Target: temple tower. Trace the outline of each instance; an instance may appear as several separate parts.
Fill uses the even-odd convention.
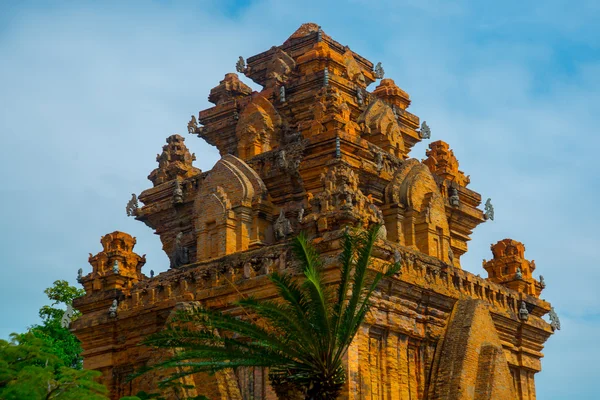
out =
[[[266,275],[273,271],[289,272],[292,261],[287,241],[301,230],[307,232],[330,261],[326,266],[331,277],[336,275],[341,232],[348,225],[363,229],[378,223],[385,226],[374,254],[373,269],[392,260],[402,261],[402,273],[381,283],[373,299],[373,308],[351,346],[345,360],[349,378],[343,399],[454,399],[535,400],[534,374],[541,370],[542,346],[554,330],[542,317],[551,310],[550,304],[538,298],[543,285],[531,276],[536,264],[524,259],[524,246],[507,238],[492,247],[494,258],[483,263],[490,276],[487,280],[472,273],[460,262],[475,227],[491,218],[480,209],[482,196],[469,188],[470,178],[458,169],[458,160],[448,144],[440,140],[431,142],[422,162],[410,155],[415,144],[432,136],[428,125],[409,111],[410,96],[384,74],[384,69],[331,38],[317,24],[304,24],[280,45],[236,63],[236,73],[228,72],[208,96],[213,106],[192,116],[186,130],[217,148],[222,158],[206,173],[193,166],[194,158],[179,135],[171,135],[157,159],[158,166],[149,176],[153,186],[141,193],[131,214],[156,232],[171,262],[170,270],[150,278],[140,272],[144,259],[132,253],[134,241],[123,239],[123,250],[92,258],[93,272],[82,279],[87,294],[74,302],[83,315],[72,325],[83,346],[86,367],[101,370],[114,398],[152,390],[156,375],[125,384],[128,373],[154,360],[152,354],[137,344],[147,335],[162,330],[177,306],[184,307],[197,302],[247,318],[232,302],[242,294],[266,299],[275,295]],[[264,369],[250,368],[214,376],[198,375],[189,378],[190,396],[205,395],[212,399],[275,399]],[[115,276],[108,267],[115,256],[123,265]],[[262,88],[254,92],[242,79],[250,79]],[[111,233],[110,242],[127,236]],[[434,129],[437,137],[444,135],[442,127]]]

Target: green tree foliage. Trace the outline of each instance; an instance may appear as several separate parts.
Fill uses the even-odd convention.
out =
[[[369,310],[369,299],[382,278],[398,273],[399,264],[390,265],[385,273],[375,273],[368,268],[379,227],[351,235],[348,231],[343,237],[340,258],[340,281],[338,285],[325,285],[323,261],[303,233],[293,239],[293,249],[302,273],[300,280],[289,274],[271,273],[269,277],[281,297],[273,301],[258,300],[251,297],[236,302],[253,318],[240,319],[208,308],[196,307],[182,311],[166,329],[147,338],[143,343],[158,348],[176,349],[176,356],[148,368],[175,368],[179,371],[160,383],[164,385],[190,374],[201,372],[213,373],[224,369],[253,366],[270,368],[270,380],[282,398],[291,398],[282,391],[290,388],[310,400],[336,399],[346,380],[343,358],[357,331]]]
[[[65,307],[72,302],[74,298],[79,297],[85,294],[84,290],[70,286],[68,282],[64,280],[56,280],[52,287],[45,289],[44,292],[53,303],[50,305],[45,305],[39,310],[39,315],[42,320],[42,324],[32,326],[29,330],[34,336],[45,342],[50,352],[60,358],[65,366],[80,369],[82,368],[81,346],[79,341],[68,329],[61,326],[61,320],[65,311],[55,306]],[[79,312],[75,310],[72,319],[73,320],[80,316]]]
[[[100,372],[74,369],[66,366],[61,358],[55,354],[45,341],[28,332],[24,334],[11,334],[11,341],[0,340],[0,399],[10,400],[39,399],[74,400],[78,399],[87,400],[106,400],[107,389],[94,380],[100,375]]]

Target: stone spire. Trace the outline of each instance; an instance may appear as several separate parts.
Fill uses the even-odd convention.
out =
[[[409,106],[411,102],[409,95],[405,91],[398,87],[392,79],[387,78],[383,79],[373,92],[374,95],[386,102],[390,104],[398,107],[403,110],[406,110]]]
[[[101,243],[104,249],[93,257],[90,252],[89,262],[92,267],[92,273],[79,279],[87,293],[103,290],[120,289],[127,289],[145,277],[141,272],[141,268],[146,262],[145,256],[140,256],[133,251],[137,239],[124,232],[116,231],[106,235],[101,238]]]
[[[455,182],[459,185],[465,187],[470,183],[470,176],[465,176],[464,172],[459,170],[459,163],[453,152],[449,147],[449,144],[440,140],[430,143],[429,148],[426,152],[427,159],[423,160],[423,163],[428,166],[432,173],[450,181]]]
[[[533,278],[532,274],[536,267],[535,262],[526,260],[524,255],[525,249],[523,243],[508,238],[502,240],[491,246],[493,255],[493,259],[488,261],[483,260],[483,267],[488,273],[488,280],[501,284],[511,289],[537,297],[540,295],[542,288],[539,282]]]
[[[159,165],[159,167],[151,172],[148,178],[155,186],[159,185],[163,183],[177,178],[182,179],[186,179],[202,172],[197,168],[193,167],[192,162],[196,160],[195,154],[191,154],[184,143],[184,139],[182,136],[175,134],[166,139],[167,144],[163,148],[163,152],[155,158]]]

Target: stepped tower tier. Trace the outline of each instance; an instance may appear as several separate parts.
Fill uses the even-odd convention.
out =
[[[382,282],[374,294],[372,311],[359,330],[344,361],[349,377],[343,393],[346,399],[455,399],[535,400],[534,374],[541,370],[542,346],[554,330],[542,317],[551,310],[550,304],[538,298],[543,285],[530,276],[536,264],[524,259],[524,246],[507,238],[492,247],[494,259],[483,263],[490,276],[487,280],[464,269],[461,260],[474,229],[486,220],[480,208],[481,196],[470,188],[470,178],[461,171],[451,146],[441,140],[431,143],[422,162],[409,153],[416,143],[429,136],[417,117],[409,112],[411,97],[390,78],[383,79],[383,69],[331,38],[317,24],[304,24],[280,45],[236,63],[237,74],[229,71],[208,96],[213,106],[192,117],[187,130],[217,148],[221,159],[206,173],[193,166],[194,158],[179,135],[171,135],[157,159],[159,165],[149,176],[153,186],[139,194],[140,208],[133,198],[127,212],[154,230],[170,260],[170,270],[148,279],[139,271],[145,259],[132,253],[134,240],[115,232],[106,240],[126,243],[119,254],[107,250],[91,259],[95,271],[81,280],[87,293],[73,303],[84,314],[73,323],[73,330],[83,343],[85,367],[100,370],[113,399],[143,391],[152,392],[158,376],[151,375],[125,384],[127,377],[136,369],[160,357],[137,345],[147,335],[162,330],[178,307],[200,303],[244,318],[248,317],[233,302],[241,296],[272,298],[277,294],[266,276],[273,271],[294,273],[289,239],[301,231],[307,232],[326,259],[327,280],[335,284],[339,271],[340,236],[347,227],[366,228],[376,223],[383,226],[374,253],[373,270],[391,261],[401,262],[403,272]],[[204,395],[212,399],[276,399],[263,368],[242,368],[234,372],[189,377],[189,397]],[[113,256],[126,261],[116,274],[107,269]],[[244,81],[249,79],[261,87],[255,92]]]
[[[524,258],[525,246],[520,242],[510,239],[504,239],[491,246],[493,257],[490,261],[483,260],[483,267],[488,273],[488,279],[493,282],[501,284],[516,291],[539,297],[543,288],[541,283],[533,278],[533,272],[536,268],[534,260],[529,261]]]

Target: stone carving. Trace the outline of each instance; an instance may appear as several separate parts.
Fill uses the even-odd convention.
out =
[[[299,158],[293,159],[288,159],[285,150],[281,150],[277,153],[276,160],[276,165],[279,170],[286,173],[291,176],[295,178],[299,178],[299,173],[298,169],[300,165],[301,161]]]
[[[118,260],[114,260],[113,266],[112,268],[112,272],[115,274],[119,274],[120,269],[119,268],[119,264]]]
[[[486,220],[494,220],[494,208],[491,202],[491,198],[488,198],[485,204],[485,208],[484,217]]]
[[[200,129],[198,125],[196,117],[193,115],[191,115],[191,118],[187,125],[188,131],[188,133],[193,134],[195,134],[200,133]]]
[[[320,26],[317,31],[317,42],[321,42],[322,40],[323,31],[322,30]]]
[[[377,79],[383,79],[384,77],[384,70],[382,66],[381,62],[378,62],[374,68],[374,72],[376,80]]]
[[[371,194],[367,198],[369,203],[368,207],[375,219],[375,222],[379,224],[380,226],[377,236],[378,239],[383,240],[387,240],[387,229],[384,224],[383,214],[380,208],[373,204]]]
[[[117,316],[118,304],[118,300],[116,299],[114,299],[111,306],[109,308],[109,317],[112,318],[116,318]]]
[[[545,289],[546,285],[543,275],[540,275],[539,280],[540,285],[542,289]]]
[[[335,149],[335,156],[336,158],[340,158],[341,156],[341,145],[339,136],[336,136]]]
[[[449,188],[449,201],[451,206],[454,207],[459,207],[460,203],[460,199],[458,194],[458,190],[452,184]]]
[[[179,232],[175,239],[174,249],[171,257],[171,261],[170,268],[176,268],[189,263],[189,250],[182,245],[183,233]]]
[[[293,233],[293,230],[290,222],[285,216],[283,209],[282,209],[279,216],[274,225],[274,233],[277,240],[283,240],[288,236]]]
[[[357,104],[359,105],[363,105],[364,103],[364,99],[363,92],[361,88],[357,88],[356,96]]]
[[[549,314],[550,322],[551,327],[553,331],[561,329],[560,320],[557,314],[554,309],[554,307],[551,307]]]
[[[279,99],[281,103],[285,103],[286,101],[286,93],[285,86],[281,85],[279,91]]]
[[[519,312],[519,319],[524,320],[522,321],[527,321],[529,317],[529,312],[526,305],[525,301],[521,301]]]
[[[402,256],[399,250],[395,248],[393,257],[394,259],[394,263],[399,264],[403,262]]]
[[[302,224],[303,222],[305,210],[303,206],[299,211],[297,217],[297,219],[298,223]]]
[[[454,263],[454,253],[451,247],[449,245],[448,252],[448,257],[452,266]]]
[[[244,73],[246,69],[245,61],[243,57],[241,56],[239,56],[238,60],[236,63],[236,71],[239,73]]]
[[[84,269],[80,268],[78,270],[77,278],[77,282],[81,283],[83,276],[83,270]]]
[[[67,308],[63,315],[61,319],[61,326],[64,328],[68,328],[71,322],[74,313],[73,308],[71,304],[67,304]]]
[[[329,73],[328,68],[325,68],[324,73],[324,75],[323,86],[326,87],[329,85]]]
[[[137,215],[139,205],[137,197],[134,193],[131,198],[128,202],[126,206],[126,212],[127,216],[133,216]]]
[[[425,222],[430,223],[431,221],[431,210],[433,205],[432,201],[428,202],[425,208],[424,214],[425,218]]]
[[[431,137],[431,131],[429,127],[426,123],[426,121],[423,121],[422,125],[421,123],[421,128],[419,134],[422,140],[423,139],[430,139]]]
[[[150,270],[150,278],[153,278],[155,274],[153,270]]]
[[[378,173],[380,173],[384,166],[384,162],[383,155],[381,152],[377,152],[375,153],[375,157],[376,169]]]
[[[184,200],[183,197],[183,191],[182,191],[180,183],[178,179],[176,179],[175,182],[175,186],[173,192],[172,199],[172,203],[176,205],[178,204],[182,204]]]
[[[523,276],[521,268],[517,268],[515,276],[515,279],[519,280],[523,280]]]

